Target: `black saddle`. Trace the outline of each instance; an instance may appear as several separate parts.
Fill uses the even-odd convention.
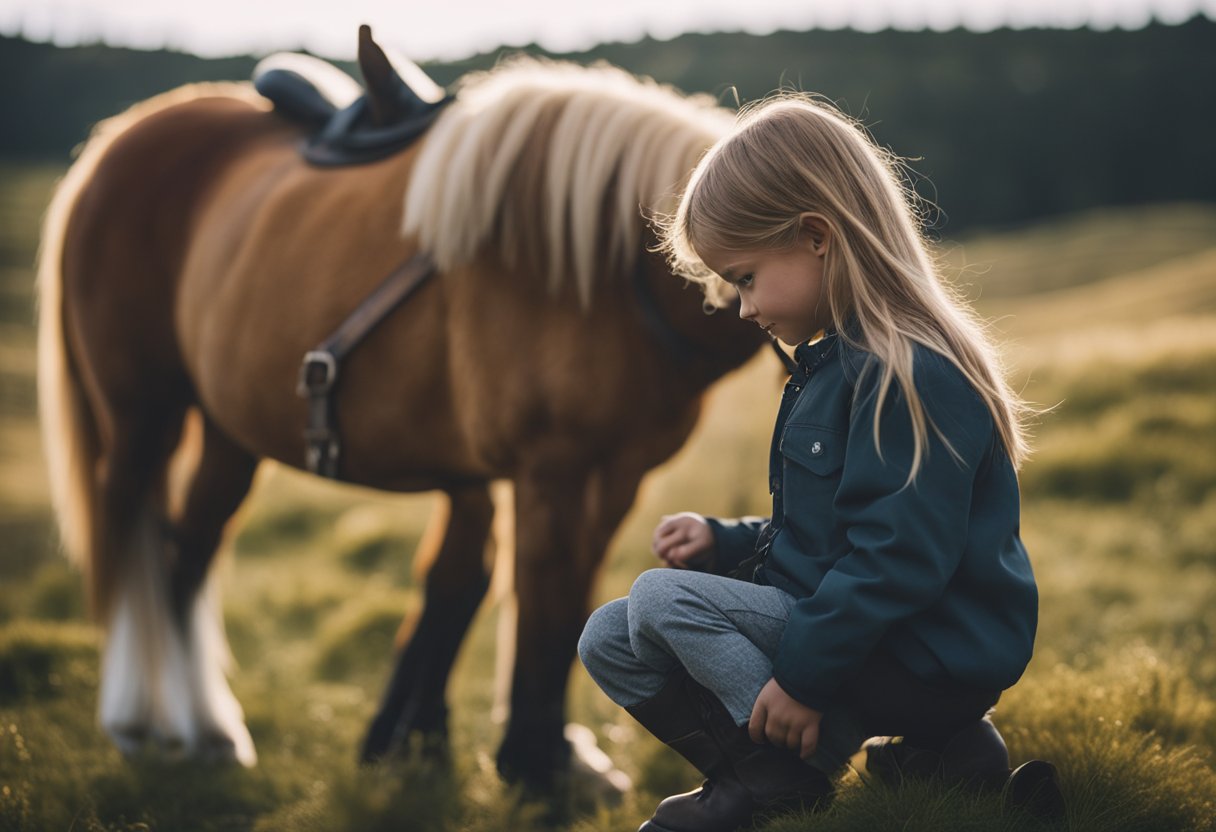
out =
[[[394,64],[372,38],[370,27],[363,25],[359,31],[359,64],[366,86],[362,90],[356,81],[337,67],[306,55],[273,55],[262,61],[254,71],[254,88],[274,104],[276,112],[304,127],[309,132],[300,149],[310,163],[321,166],[357,165],[383,159],[409,146],[420,137],[454,96],[446,94],[417,67],[399,58],[398,65],[414,80],[414,87],[405,81]]]

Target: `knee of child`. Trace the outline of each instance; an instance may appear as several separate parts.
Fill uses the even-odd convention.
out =
[[[588,668],[593,664],[599,641],[601,627],[598,621],[601,610],[595,610],[588,619],[580,636],[577,646],[577,651],[581,661]]]
[[[632,609],[650,608],[659,599],[670,594],[670,579],[672,570],[665,568],[653,568],[645,571],[638,575],[631,587],[629,594],[629,601]]]
[[[675,570],[660,568],[646,570],[636,578],[632,586],[628,597],[629,611],[628,624],[631,635],[639,630],[644,631],[652,629],[658,620],[668,613],[673,596],[673,584],[671,579]]]
[[[578,655],[584,666],[590,671],[603,651],[604,642],[611,638],[626,638],[626,618],[624,614],[624,598],[601,607],[592,613],[585,624],[577,646]]]

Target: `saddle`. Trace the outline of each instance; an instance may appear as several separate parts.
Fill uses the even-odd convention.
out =
[[[337,67],[309,55],[282,52],[263,59],[253,70],[254,89],[273,103],[277,113],[307,129],[307,134],[300,151],[306,160],[318,166],[357,165],[383,159],[409,146],[420,137],[454,96],[447,94],[415,64],[400,56],[389,57],[372,38],[370,26],[362,25],[359,30],[358,63],[367,88]]]
[[[305,54],[281,53],[264,58],[254,69],[253,82],[256,90],[274,104],[275,112],[306,129],[300,150],[306,160],[315,165],[328,167],[368,163],[391,156],[419,138],[452,99],[415,64],[399,56],[389,57],[372,38],[369,25],[359,29],[358,61],[366,89],[338,67]],[[308,401],[305,433],[305,465],[311,472],[335,479],[340,475],[341,442],[336,417],[336,395],[342,361],[382,321],[436,273],[428,253],[420,252],[390,272],[333,333],[303,357],[296,392]]]

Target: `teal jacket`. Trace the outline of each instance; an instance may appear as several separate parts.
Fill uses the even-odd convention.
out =
[[[1029,559],[1019,537],[1019,496],[1017,476],[981,399],[950,360],[918,345],[914,357],[914,380],[927,416],[950,441],[957,458],[930,427],[930,444],[915,481],[905,487],[914,449],[911,420],[897,381],[893,383],[883,404],[880,426],[881,455],[875,447],[873,425],[881,369],[873,355],[847,346],[836,334],[797,349],[798,368],[785,385],[769,458],[773,518],[709,519],[716,543],[715,571],[779,587],[798,598],[774,661],[774,676],[786,693],[821,712],[833,704],[837,691],[876,649],[886,649],[925,682],[955,682],[998,692],[1019,679],[1030,659],[1037,620],[1037,592]]]

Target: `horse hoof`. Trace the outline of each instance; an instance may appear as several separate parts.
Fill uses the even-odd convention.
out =
[[[387,744],[366,742],[360,756],[359,763],[368,766],[391,762],[419,762],[438,767],[446,767],[451,765],[451,752],[448,731],[444,730],[431,732],[414,731],[407,733],[404,738]]]
[[[219,731],[206,732],[193,743],[178,735],[153,731],[146,726],[136,725],[106,726],[106,732],[121,754],[130,761],[149,755],[156,759],[173,762],[182,762],[195,759],[210,763],[235,763],[245,767],[251,767],[256,764],[256,753],[248,733],[234,737]]]
[[[223,764],[236,764],[248,768],[253,767],[256,763],[256,754],[250,737],[246,732],[243,736],[233,737],[219,731],[205,732],[199,739],[196,749],[197,758],[208,763]]]
[[[176,735],[156,735],[153,737],[156,757],[172,763],[181,763],[191,758],[191,746],[181,737]]]
[[[149,737],[149,732],[146,726],[131,724],[126,725],[105,725],[105,731],[118,750],[124,757],[129,759],[138,756],[142,751]]]
[[[526,799],[542,802],[563,818],[593,811],[600,806],[618,804],[632,785],[628,776],[616,768],[610,759],[597,745],[593,732],[587,727],[576,724],[565,724],[556,743],[539,735],[529,736],[522,730],[508,731],[508,738],[499,749],[496,764],[501,777],[509,784],[519,786]]]
[[[595,814],[604,807],[614,807],[620,804],[625,793],[632,788],[632,782],[625,773],[615,768],[610,759],[597,745],[592,730],[577,724],[566,724],[563,734],[569,753],[557,769],[542,772],[532,771],[529,778],[519,777],[518,782],[522,789],[522,799],[542,807],[537,822],[544,826],[567,826],[577,818]]]
[[[564,737],[570,744],[572,752],[569,775],[576,790],[589,796],[602,805],[615,806],[620,803],[625,793],[632,789],[632,781],[626,773],[616,768],[609,756],[598,746],[593,732],[586,726],[570,722],[564,729]]]
[[[127,724],[118,726],[107,726],[105,730],[122,755],[130,760],[150,759],[174,761],[181,761],[188,757],[189,746],[183,738],[175,734],[166,733],[144,725]]]

